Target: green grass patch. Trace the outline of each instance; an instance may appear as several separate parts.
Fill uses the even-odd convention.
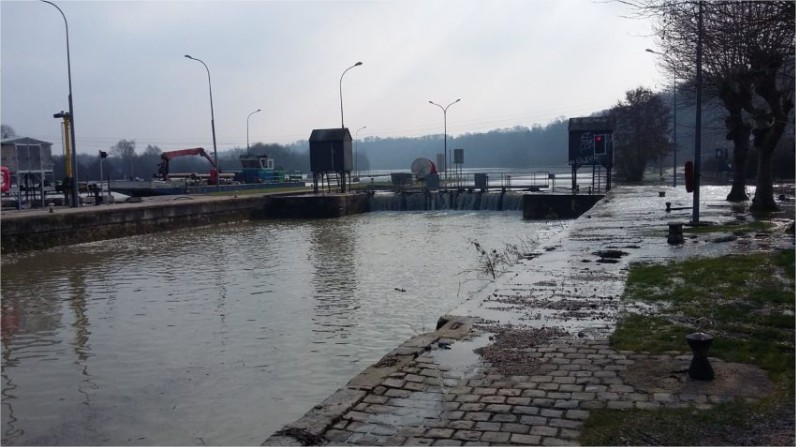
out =
[[[776,431],[792,434],[794,383],[794,253],[793,249],[768,253],[757,253],[716,258],[700,258],[665,264],[633,264],[622,299],[656,304],[658,310],[652,315],[628,314],[622,317],[610,341],[615,349],[660,353],[671,351],[690,352],[684,336],[697,331],[708,332],[715,337],[709,354],[729,362],[757,364],[767,372],[778,392],[755,403],[738,400],[719,405],[710,410],[688,409],[644,411],[594,410],[585,424],[580,442],[585,445],[655,444],[666,445],[704,445],[777,443],[765,437]]]

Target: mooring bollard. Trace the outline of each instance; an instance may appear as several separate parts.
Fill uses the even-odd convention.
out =
[[[669,230],[667,240],[668,243],[673,245],[678,244],[684,243],[683,230],[683,223],[673,222],[669,222],[668,225]]]
[[[665,197],[666,194],[665,191],[659,191],[659,197]]]
[[[707,356],[710,346],[714,337],[709,334],[700,332],[687,335],[686,339],[694,354],[688,370],[689,377],[696,380],[702,380],[706,381],[713,380],[715,375]]]

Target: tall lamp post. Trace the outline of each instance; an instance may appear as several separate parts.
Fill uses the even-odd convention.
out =
[[[256,113],[261,111],[262,110],[258,108],[258,109],[250,113],[247,117],[247,125],[246,129],[247,129],[246,134],[247,148],[247,153],[248,153],[250,148],[249,145],[249,121],[252,115]]]
[[[677,142],[677,97],[676,99],[677,91],[677,80],[676,75],[673,75],[673,84],[672,88],[673,102],[673,167],[673,175],[672,186],[677,187],[677,155],[678,151]],[[665,55],[651,49],[647,49],[644,51],[664,57]]]
[[[339,85],[340,100],[341,110],[341,128],[345,128],[344,123],[343,106],[342,85],[342,81],[345,74],[351,69],[355,67],[360,66],[364,63],[360,61],[347,68],[342,74],[340,78]]]
[[[355,153],[354,157],[356,176],[359,177],[358,164],[357,143],[358,145],[358,134],[361,130],[366,129],[366,126],[362,126],[362,127],[358,129],[355,133]]]
[[[55,3],[45,0],[40,1],[51,5],[57,9],[62,16],[65,24],[66,32],[67,65],[68,75],[68,90],[69,88],[68,101],[71,131],[70,136],[72,149],[71,156],[71,164],[73,168],[73,178],[70,179],[72,193],[71,196],[71,207],[79,207],[79,193],[77,169],[77,159],[76,155],[77,151],[76,143],[73,105],[72,94],[71,66],[68,23],[64,13]]]
[[[213,147],[215,168],[217,173],[220,174],[220,171],[218,163],[217,153],[216,136],[214,122],[214,115],[212,93],[212,87],[209,69],[206,64],[202,60],[198,59],[186,54],[185,57],[199,62],[204,66],[207,72],[210,96],[211,120],[211,126],[213,142]],[[216,181],[217,191],[220,191],[220,177],[221,176],[217,175]]]
[[[439,104],[433,102],[429,100],[429,103],[439,107],[443,111],[444,119],[444,148],[445,172],[445,177],[447,181],[448,177],[448,158],[449,160],[447,149],[447,109],[454,104],[459,102],[461,99],[459,98],[451,103],[444,107]]]

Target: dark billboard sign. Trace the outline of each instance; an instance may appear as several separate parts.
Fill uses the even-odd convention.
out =
[[[582,117],[580,118],[570,118],[569,123],[569,164],[576,168],[581,166],[592,165],[600,165],[610,169],[613,163],[613,139],[614,119],[607,117]]]

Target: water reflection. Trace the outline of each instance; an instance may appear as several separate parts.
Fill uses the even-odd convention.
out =
[[[374,361],[411,335],[433,329],[437,318],[467,298],[464,286],[476,260],[467,241],[470,237],[496,248],[543,227],[521,221],[519,213],[484,215],[455,213],[374,213],[325,221],[249,222],[140,236],[2,258],[2,444],[40,444],[255,445],[286,423],[294,420]]]
[[[321,337],[313,342],[318,343],[331,342],[336,339],[338,344],[347,338],[356,318],[356,311],[359,307],[356,294],[357,279],[354,258],[357,246],[353,226],[341,223],[340,221],[328,220],[322,224],[312,226],[310,232],[310,260],[313,267],[313,278],[312,278],[314,305],[313,321],[317,327],[313,331]]]

